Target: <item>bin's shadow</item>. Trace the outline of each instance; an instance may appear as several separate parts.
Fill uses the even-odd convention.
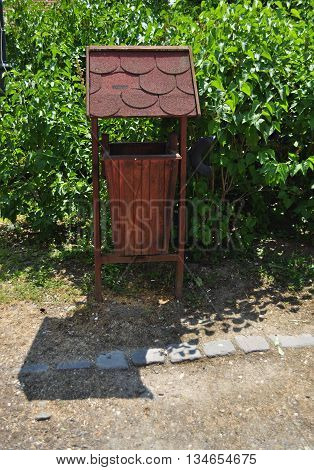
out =
[[[102,348],[96,348],[101,342],[101,330],[97,339],[94,334],[90,344],[87,333],[85,339],[68,330],[65,319],[51,318],[47,317],[43,321],[21,368],[18,375],[19,382],[28,400],[68,400],[94,398],[139,398],[137,397],[152,399],[153,395],[142,382],[139,369],[132,366],[129,359],[129,368],[125,370],[118,369],[104,370],[97,368],[95,361],[100,352],[109,352]],[[57,370],[57,365],[62,362],[77,361],[87,359],[92,363],[91,367],[84,369]],[[38,372],[29,370],[29,366],[34,368],[38,367]],[[48,368],[45,372],[46,365]]]
[[[109,303],[80,305],[66,316],[61,318],[51,317],[45,317],[36,335],[18,375],[21,386],[28,400],[66,400],[96,398],[153,398],[153,394],[143,383],[141,377],[141,369],[132,365],[130,358],[131,352],[144,347],[165,348],[172,344],[180,343],[184,334],[188,331],[181,321],[181,309],[175,310],[172,318],[160,309],[152,309],[142,308],[137,305],[130,305],[113,301]],[[129,364],[129,369],[101,370],[96,365],[96,360],[100,353],[121,350],[126,354]],[[92,364],[91,368],[84,369],[58,370],[57,365],[63,362],[89,360]],[[35,372],[27,370],[28,366],[35,367],[37,366],[48,366],[48,370]],[[190,342],[196,344],[198,340],[192,338]]]
[[[245,292],[237,288],[229,296],[217,304],[215,310],[204,293],[203,307],[196,308],[192,299],[192,306],[185,300],[177,302],[169,296],[166,305],[158,305],[156,299],[148,301],[139,298],[108,295],[103,303],[93,303],[91,296],[86,303],[78,303],[66,312],[62,312],[60,317],[45,317],[29,350],[19,374],[19,380],[26,396],[30,400],[65,400],[95,398],[153,398],[153,393],[143,384],[141,370],[130,363],[130,352],[145,347],[165,349],[172,345],[186,341],[194,345],[211,338],[216,332],[220,335],[229,331],[239,332],[244,331],[254,323],[263,322],[266,306],[263,299],[259,299],[256,293],[256,300],[253,304],[247,300],[249,288],[255,290],[255,282],[251,286],[245,285]],[[128,370],[102,370],[96,367],[96,359],[101,353],[120,350],[128,355],[129,366]],[[65,361],[84,360],[90,360],[93,365],[90,369],[58,370],[56,365]],[[50,366],[46,372],[26,373],[23,367],[32,364],[44,364]],[[240,306],[232,305],[235,301],[241,299]]]

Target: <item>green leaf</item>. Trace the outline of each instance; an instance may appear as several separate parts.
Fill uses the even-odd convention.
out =
[[[271,62],[272,58],[269,52],[265,49],[261,52],[261,54],[262,56],[270,60]]]
[[[253,51],[252,50],[248,50],[247,53],[248,56],[253,60],[255,60],[255,56]]]
[[[233,113],[235,112],[237,103],[238,103],[239,98],[237,94],[234,92],[230,92],[229,97],[230,95],[230,98],[226,100],[226,104],[229,106]]]
[[[219,90],[224,91],[225,89],[220,78],[218,76],[215,80],[211,81],[211,85]]]
[[[246,95],[251,96],[252,94],[252,87],[250,83],[248,82],[243,82],[240,88]]]
[[[291,10],[291,14],[295,17],[299,19],[301,19],[301,17],[299,11],[293,8]]]
[[[234,101],[230,99],[228,99],[227,101],[226,99],[226,104],[229,106],[233,113],[234,113],[236,107]]]

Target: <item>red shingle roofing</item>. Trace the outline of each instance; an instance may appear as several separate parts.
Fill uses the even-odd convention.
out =
[[[198,96],[190,47],[159,47],[99,46],[89,46],[87,50],[87,111],[89,115],[97,117],[130,117],[143,116],[150,117],[191,116],[191,117],[200,115]]]

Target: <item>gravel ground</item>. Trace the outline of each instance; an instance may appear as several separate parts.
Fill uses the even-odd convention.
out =
[[[219,358],[178,365],[156,366],[143,369],[109,372],[86,371],[68,372],[51,372],[30,380],[26,386],[28,395],[32,390],[34,399],[28,400],[17,378],[17,372],[8,368],[1,368],[2,385],[0,399],[0,441],[2,449],[214,449],[313,449],[313,352],[309,349],[286,351],[283,358],[275,352],[255,353],[248,356],[240,355],[235,358]],[[34,419],[41,413],[46,413],[52,417],[46,421],[38,422]]]
[[[84,316],[72,309],[59,309],[59,316],[49,317],[50,311],[41,312],[37,305],[23,303],[2,307],[0,311],[0,448],[5,449],[62,449],[66,448],[117,449],[200,449],[313,448],[313,353],[311,349],[285,350],[282,357],[274,347],[269,352],[210,359],[203,359],[190,363],[139,368],[132,367],[126,371],[99,371],[95,369],[76,371],[50,371],[42,374],[21,376],[19,372],[24,362],[45,362],[54,367],[59,360],[82,357],[94,359],[100,351],[120,347],[124,349],[141,346],[151,334],[150,345],[162,345],[172,340],[188,339],[202,342],[216,337],[225,338],[236,333],[228,331],[224,333],[219,322],[214,323],[213,336],[204,334],[203,323],[192,322],[192,330],[183,326],[179,320],[179,309],[184,307],[172,301],[176,308],[171,318],[169,304],[160,307],[151,305],[146,317],[147,306],[106,301],[102,307],[96,305],[97,311],[83,306]],[[305,310],[300,309],[297,323],[282,319],[280,323],[280,333],[311,332],[309,305],[305,302]],[[278,332],[270,312],[267,318],[243,330],[248,334]],[[52,416],[46,421],[38,422],[35,417],[43,413]],[[163,317],[164,321],[153,321],[153,312],[156,318]]]
[[[239,334],[255,335],[313,333],[313,288],[307,286],[296,293],[250,274],[247,266],[243,270],[239,262],[228,261],[213,268],[188,266],[207,283],[196,289],[194,282],[186,281],[184,299],[178,303],[173,297],[173,288],[164,281],[157,283],[145,273],[146,284],[139,289],[140,278],[128,273],[127,287],[119,294],[104,288],[104,301],[101,305],[82,295],[75,303],[62,303],[49,299],[43,302],[18,301],[0,305],[0,448],[5,449],[246,449],[297,449],[313,448],[313,353],[311,349],[285,350],[282,357],[274,347],[269,352],[210,359],[202,359],[192,363],[134,368],[124,371],[100,371],[95,369],[76,371],[50,371],[42,374],[21,377],[20,370],[25,362],[43,362],[54,368],[59,361],[78,359],[95,359],[100,352],[118,349],[129,351],[143,346],[163,347],[184,341],[191,341],[197,345],[213,339],[227,339]],[[51,417],[44,421],[35,421],[43,413]]]

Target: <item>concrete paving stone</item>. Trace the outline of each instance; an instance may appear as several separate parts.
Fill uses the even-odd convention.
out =
[[[264,337],[260,336],[256,336],[252,335],[253,336],[236,335],[235,340],[238,346],[246,353],[257,352],[262,351],[266,351],[270,349],[269,345]]]
[[[219,340],[215,341],[211,341],[204,344],[203,347],[205,354],[209,357],[222,356],[232,354],[234,354],[236,351],[231,341],[227,340]]]
[[[92,365],[91,361],[87,360],[73,360],[71,361],[65,361],[58,364],[56,368],[58,369],[56,370],[68,370],[83,369],[87,369],[91,367]]]
[[[171,346],[167,348],[167,351],[171,362],[173,363],[177,363],[185,361],[190,361],[198,359],[202,357],[200,352],[195,346],[188,343],[181,343],[183,344],[175,345]]]
[[[276,344],[278,342],[281,347],[290,348],[288,347],[294,348],[307,347],[314,346],[314,339],[313,335],[309,334],[302,334],[300,335],[291,336],[287,335],[271,335],[269,336],[272,341]]]
[[[161,349],[155,348],[142,348],[135,351],[131,354],[131,359],[134,365],[137,366],[144,366],[152,364],[160,363],[164,363],[165,361],[165,351]]]
[[[96,360],[96,364],[98,368],[103,369],[128,369],[128,364],[125,356],[123,352],[121,351],[115,350],[117,351],[112,351],[107,353],[103,353],[98,356]]]
[[[43,363],[35,363],[31,364],[27,364],[22,367],[20,372],[23,374],[34,373],[42,373],[48,371],[48,365]]]

